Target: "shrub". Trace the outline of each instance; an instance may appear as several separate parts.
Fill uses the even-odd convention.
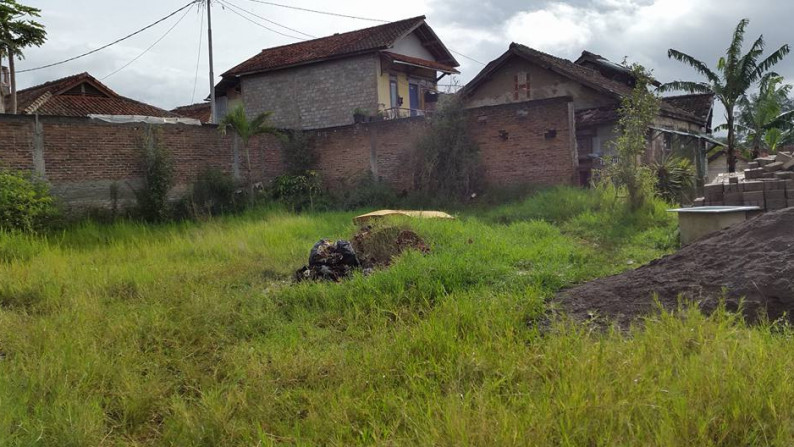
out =
[[[170,152],[161,145],[158,133],[152,132],[145,135],[142,142],[143,157],[144,183],[142,189],[135,191],[138,206],[141,217],[148,221],[159,222],[166,220],[170,214],[168,198],[168,194],[174,182],[174,166]]]
[[[681,203],[687,200],[694,189],[696,176],[694,168],[689,160],[684,158],[671,156],[665,156],[661,161],[651,165],[655,176],[655,190],[657,196],[671,203]]]
[[[287,174],[292,175],[301,175],[308,171],[312,170],[316,161],[316,155],[311,144],[311,135],[306,132],[299,130],[289,131],[285,140],[282,145],[283,156],[287,170]]]
[[[417,189],[426,193],[458,198],[468,195],[475,190],[480,166],[479,148],[469,135],[467,128],[467,114],[462,100],[456,96],[445,100],[429,121],[430,125],[428,131],[417,144],[417,164],[415,174],[415,181]]]
[[[16,231],[32,232],[41,229],[46,223],[47,219],[53,217],[56,211],[48,186],[45,182],[31,178],[30,174],[19,171],[5,170],[0,170],[0,229]]]
[[[320,177],[315,171],[306,171],[299,175],[282,175],[274,179],[271,188],[271,193],[273,198],[286,204],[294,211],[300,211],[308,209],[313,211],[318,201],[322,199],[321,195],[322,191]]]
[[[236,212],[244,209],[246,198],[242,191],[232,177],[216,168],[208,167],[201,171],[192,185],[190,192],[183,198],[182,209],[180,213],[192,218]]]
[[[382,181],[375,179],[371,172],[354,181],[336,200],[336,205],[341,208],[346,210],[350,210],[368,207],[384,207],[388,208],[396,206],[400,201],[396,193],[389,185]]]

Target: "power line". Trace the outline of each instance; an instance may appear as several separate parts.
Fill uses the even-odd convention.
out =
[[[147,26],[137,31],[101,47],[80,55],[58,62],[37,67],[29,69],[21,70],[17,71],[17,73],[22,73],[39,70],[67,63],[95,53],[128,39],[166,20],[201,0],[194,0],[166,16]]]
[[[250,22],[254,24],[267,30],[286,37],[297,40],[305,41],[307,39],[290,35],[289,35],[273,29],[253,20],[246,16],[240,13],[231,7],[231,5],[219,0],[219,3],[225,6],[229,6],[229,11]]]
[[[112,76],[121,71],[136,61],[145,54],[149,51],[167,36],[182,21],[190,11],[189,7],[185,12],[174,25],[173,25],[158,39],[141,53],[124,65],[101,79],[104,80]]]
[[[387,23],[390,21],[386,20],[362,17],[324,11],[315,10],[311,9],[281,4],[260,0],[249,0],[249,1],[257,3],[280,7],[290,9],[334,16],[376,22]]]
[[[196,90],[198,81],[199,67],[202,53],[201,48],[203,34],[204,22],[204,9],[200,8],[201,12],[200,25],[199,30],[200,28],[198,43],[197,59],[196,66],[193,89],[190,104],[194,104]]]
[[[477,63],[482,65],[486,65],[486,64],[482,62],[458,52],[448,48],[451,52],[470,60]]]
[[[252,16],[260,19],[280,27],[311,38],[317,38],[317,36],[305,33],[299,30],[283,25],[271,20],[256,14],[254,12],[245,9],[234,4],[227,0],[224,0],[223,3],[228,6],[235,8],[244,12]]]

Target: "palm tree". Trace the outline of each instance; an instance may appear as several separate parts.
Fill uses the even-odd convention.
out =
[[[733,34],[732,40],[725,56],[720,58],[717,64],[717,72],[713,71],[703,62],[689,55],[674,49],[668,49],[668,57],[675,59],[690,66],[707,78],[707,82],[676,81],[665,84],[658,88],[660,92],[676,90],[692,93],[713,93],[723,105],[726,111],[728,134],[727,148],[728,168],[729,172],[735,172],[736,159],[735,150],[735,108],[739,100],[752,85],[764,77],[774,65],[778,63],[791,50],[787,44],[782,46],[777,50],[759,62],[764,49],[763,35],[757,39],[746,54],[741,54],[744,39],[745,29],[749,22],[749,19],[742,19],[737,26]]]
[[[40,17],[40,9],[22,5],[13,0],[0,0],[0,53],[8,58],[9,62],[11,98],[10,107],[11,113],[16,114],[17,110],[15,57],[25,58],[21,49],[32,46],[41,46],[46,40],[46,32],[43,25],[31,18]]]
[[[737,133],[744,136],[745,145],[751,149],[753,158],[759,157],[761,148],[765,145],[767,149],[774,150],[777,145],[783,141],[794,120],[794,110],[783,111],[792,87],[787,84],[783,84],[783,78],[775,75],[767,75],[760,81],[760,89],[758,93],[740,98],[738,105],[739,111],[737,118]]]
[[[258,115],[251,120],[248,120],[243,105],[238,105],[229,112],[218,124],[220,132],[225,135],[229,126],[238,135],[242,142],[246,157],[247,176],[249,187],[250,199],[253,203],[253,183],[249,149],[248,144],[251,138],[257,135],[265,134],[269,134],[281,137],[281,133],[268,122],[272,112],[265,112]]]

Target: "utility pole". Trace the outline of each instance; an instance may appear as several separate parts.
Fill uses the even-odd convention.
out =
[[[210,123],[214,124],[217,121],[216,116],[216,101],[214,83],[213,47],[212,38],[211,8],[211,0],[207,0],[208,35],[209,57],[209,76],[210,90],[211,110]]]

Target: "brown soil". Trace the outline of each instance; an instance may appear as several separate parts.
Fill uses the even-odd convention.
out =
[[[373,228],[365,228],[355,235],[352,241],[352,245],[363,268],[385,267],[391,264],[392,259],[408,249],[413,249],[425,253],[429,250],[422,238],[412,231],[395,227]]]
[[[708,314],[718,306],[724,290],[726,307],[730,310],[738,310],[740,298],[744,297],[743,313],[751,322],[765,313],[772,320],[787,314],[791,321],[794,314],[794,207],[776,212],[772,212],[706,237],[683,248],[677,253],[664,257],[638,269],[618,275],[599,279],[559,293],[556,299],[567,313],[577,319],[602,318],[616,321],[624,327],[637,317],[651,313],[655,308],[653,293],[658,294],[658,302],[668,310],[676,309],[680,295],[689,300],[698,301],[702,310]]]

